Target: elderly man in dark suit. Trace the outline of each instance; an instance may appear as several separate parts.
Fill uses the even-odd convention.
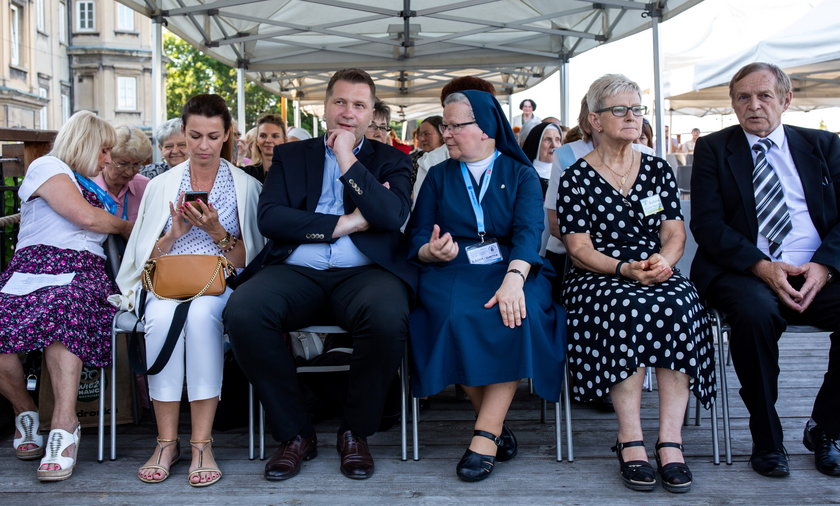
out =
[[[787,75],[773,64],[752,63],[739,70],[729,84],[730,99],[740,124],[698,139],[695,149],[691,193],[693,197],[691,228],[700,246],[690,274],[700,291],[713,306],[725,312],[732,327],[731,351],[735,369],[742,386],[740,394],[750,413],[750,429],[753,437],[752,468],[764,476],[783,477],[790,473],[780,420],[775,408],[779,370],[778,340],[788,324],[809,324],[832,331],[827,371],[805,428],[804,445],[815,453],[816,468],[827,475],[840,476],[840,286],[835,281],[840,264],[840,138],[831,132],[781,125],[781,116],[792,100],[791,84]]]
[[[410,158],[390,146],[363,138],[370,123],[375,99],[375,85],[367,73],[356,68],[337,71],[328,83],[324,114],[328,129],[324,137],[275,146],[273,160],[258,204],[258,227],[269,243],[241,277],[246,278],[227,303],[224,318],[236,358],[255,387],[268,414],[272,434],[281,444],[265,467],[265,478],[278,481],[297,475],[302,462],[317,456],[316,435],[295,375],[295,363],[281,333],[314,324],[336,323],[351,332],[353,340],[348,393],[337,441],[343,475],[359,480],[372,476],[375,467],[366,440],[380,425],[386,393],[401,359],[408,332],[409,305],[416,285],[416,273],[407,261],[400,230],[410,211]]]

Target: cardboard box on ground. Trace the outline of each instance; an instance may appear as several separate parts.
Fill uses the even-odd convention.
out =
[[[94,427],[98,426],[99,406],[99,398],[101,394],[105,394],[105,402],[106,424],[110,424],[111,407],[110,402],[111,388],[110,365],[107,369],[106,378],[101,378],[101,368],[85,365],[82,370],[78,393],[76,408],[78,418],[82,427]],[[131,388],[132,375],[129,366],[127,350],[124,337],[120,336],[116,342],[123,344],[117,346],[117,424],[133,423]],[[54,401],[49,371],[43,363],[40,381],[39,404],[40,419],[42,428],[49,428],[54,405]],[[103,380],[105,384],[104,393],[102,387]]]

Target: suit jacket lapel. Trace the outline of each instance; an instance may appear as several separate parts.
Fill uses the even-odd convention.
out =
[[[811,219],[815,226],[822,222],[821,217],[821,212],[823,204],[823,198],[821,188],[821,177],[823,172],[820,159],[813,154],[813,148],[802,135],[789,127],[784,126],[790,152],[800,178]]]
[[[304,169],[306,189],[306,206],[308,211],[314,212],[320,199],[324,173],[325,147],[323,142],[323,138],[319,138],[318,142],[312,142],[305,152]]]
[[[727,164],[732,174],[741,195],[741,199],[750,229],[751,239],[756,240],[758,232],[758,225],[756,212],[754,191],[752,181],[752,176],[754,164],[748,143],[742,129],[737,126],[729,137],[727,144]]]

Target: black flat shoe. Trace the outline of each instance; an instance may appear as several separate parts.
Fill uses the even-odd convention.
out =
[[[840,476],[840,438],[834,437],[825,433],[820,426],[814,424],[809,420],[805,428],[803,439],[804,446],[810,451],[815,452],[815,465],[817,470],[824,474],[831,476]]]
[[[496,457],[477,453],[471,450],[467,449],[456,467],[456,473],[461,480],[469,482],[476,482],[486,479],[494,469]],[[474,430],[473,435],[487,438],[493,441],[498,447],[502,445],[501,438],[485,431],[479,430]]]
[[[518,454],[518,443],[516,437],[510,428],[505,423],[500,437],[502,443],[497,450],[496,460],[502,462],[511,460]]]
[[[656,483],[655,470],[649,462],[640,460],[625,462],[622,455],[622,450],[626,448],[639,446],[644,447],[644,442],[640,440],[623,443],[616,441],[616,445],[611,448],[617,455],[620,465],[620,472],[624,485],[628,488],[638,491],[652,491],[655,487]]]
[[[655,448],[655,455],[657,463],[657,469],[662,478],[662,484],[664,489],[673,493],[684,493],[690,491],[693,477],[691,472],[686,463],[673,462],[663,466],[660,459],[659,450],[666,447],[676,448],[683,452],[683,445],[678,443],[666,442],[661,443],[657,441]]]
[[[782,447],[770,450],[757,450],[754,446],[750,461],[751,467],[758,473],[764,476],[779,478],[789,476],[790,470],[786,450]]]

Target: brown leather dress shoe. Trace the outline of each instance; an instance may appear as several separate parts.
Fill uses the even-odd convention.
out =
[[[341,457],[340,471],[347,477],[353,479],[366,479],[371,477],[374,472],[374,462],[369,450],[368,444],[365,438],[361,438],[352,434],[353,433],[349,430],[338,436],[337,449]]]
[[[265,466],[264,477],[268,480],[276,481],[283,480],[293,477],[299,473],[302,462],[309,460],[317,456],[317,439],[314,433],[311,437],[303,438],[299,435],[292,440],[281,443]]]

